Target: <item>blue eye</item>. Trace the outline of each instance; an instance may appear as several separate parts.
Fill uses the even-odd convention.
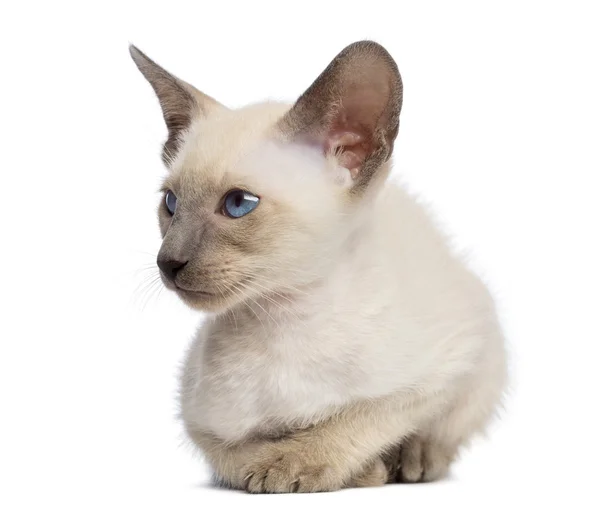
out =
[[[174,193],[170,190],[169,189],[166,193],[165,197],[165,201],[167,209],[171,215],[174,215],[176,209],[177,199]]]
[[[248,192],[241,190],[233,190],[226,195],[223,207],[223,210],[226,215],[233,218],[239,218],[245,216],[257,207],[259,202],[259,198]]]

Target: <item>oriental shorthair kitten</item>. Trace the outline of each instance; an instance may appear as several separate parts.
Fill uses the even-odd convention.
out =
[[[483,432],[501,404],[506,381],[505,343],[493,300],[485,285],[453,250],[425,207],[389,178],[403,97],[403,85],[396,63],[382,45],[362,40],[343,49],[293,105],[268,101],[233,110],[170,73],[133,46],[129,49],[134,61],[156,93],[169,134],[161,154],[167,168],[158,215],[163,241],[156,259],[163,282],[187,305],[206,314],[187,352],[180,381],[180,414],[187,436],[205,458],[220,485],[255,493],[319,492],[400,482],[422,482],[443,478],[461,450],[476,435]]]

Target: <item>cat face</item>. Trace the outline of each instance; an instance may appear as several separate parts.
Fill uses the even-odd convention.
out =
[[[237,111],[222,111],[193,124],[182,142],[181,148],[163,185],[164,198],[159,207],[159,218],[163,241],[158,260],[165,286],[175,290],[184,301],[193,307],[213,311],[223,310],[254,295],[273,293],[291,293],[318,278],[329,264],[328,256],[334,253],[344,227],[342,214],[347,208],[345,191],[323,171],[324,161],[317,152],[300,146],[293,148],[272,138],[268,131],[287,108],[281,105],[265,104]],[[169,264],[179,265],[175,272],[168,268]],[[172,197],[176,197],[174,209]]]
[[[325,277],[335,264],[349,237],[359,224],[361,204],[385,177],[389,158],[397,131],[402,89],[397,68],[385,50],[375,43],[361,42],[346,48],[293,106],[274,103],[264,103],[232,111],[165,71],[132,46],[131,53],[137,65],[156,91],[169,133],[162,155],[169,171],[163,185],[163,198],[157,211],[163,240],[157,259],[164,285],[176,292],[188,305],[201,310],[219,312],[254,297],[298,293],[306,286]]]

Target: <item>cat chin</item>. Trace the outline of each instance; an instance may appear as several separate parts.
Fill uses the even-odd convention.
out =
[[[236,304],[231,299],[215,293],[201,291],[187,290],[176,285],[164,277],[161,272],[161,279],[165,288],[175,293],[183,303],[192,309],[202,312],[209,313],[220,313],[226,311]]]
[[[174,290],[182,301],[189,307],[197,311],[208,313],[221,313],[231,308],[232,304],[227,299],[217,295],[200,292],[194,292],[178,289]]]

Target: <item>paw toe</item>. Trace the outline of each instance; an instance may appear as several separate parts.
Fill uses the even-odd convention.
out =
[[[409,483],[424,482],[430,482],[442,478],[447,474],[452,458],[449,451],[441,444],[418,438],[414,438],[407,441],[400,449],[399,464],[397,475],[397,481]]]
[[[348,487],[368,487],[384,485],[388,479],[388,469],[382,459],[378,459],[366,467],[360,473],[353,477]]]
[[[341,484],[336,477],[335,472],[328,467],[303,464],[301,460],[292,454],[287,454],[279,457],[253,464],[245,469],[245,490],[250,493],[301,493],[331,491],[341,488]]]

